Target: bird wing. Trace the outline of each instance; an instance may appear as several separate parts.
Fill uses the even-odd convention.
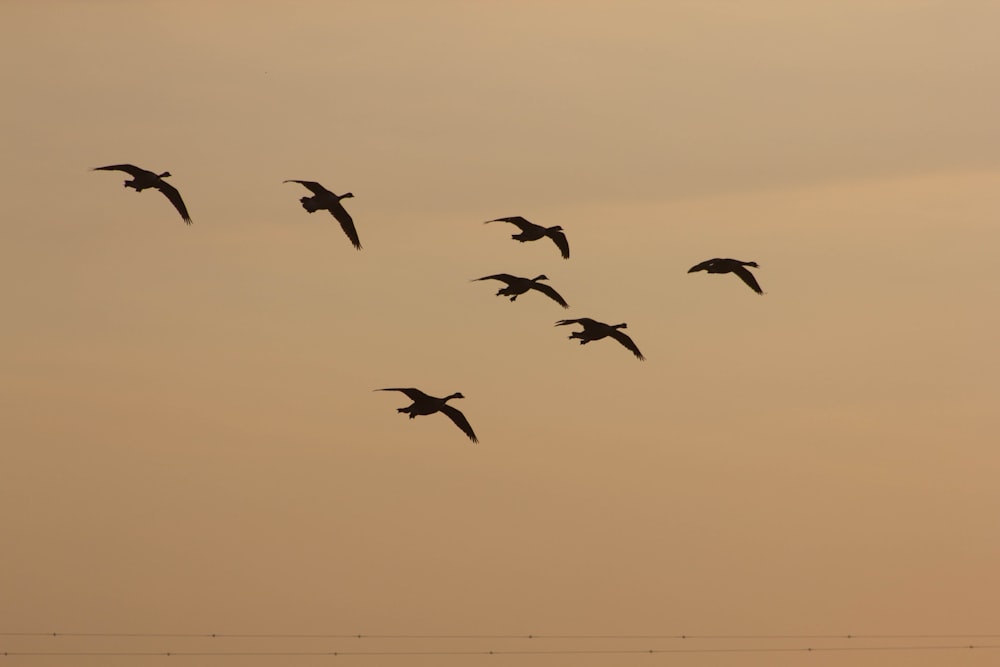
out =
[[[555,289],[548,285],[537,282],[532,282],[530,287],[541,292],[565,308],[569,307],[568,303],[563,298]]]
[[[341,228],[350,240],[355,248],[359,250],[362,248],[352,217],[338,201],[337,205],[330,208],[330,212],[340,224]]]
[[[185,205],[178,190],[168,183],[162,181],[157,187],[170,201],[181,215],[186,224],[191,225],[192,221],[189,215]]]
[[[488,221],[485,224],[498,221],[510,223],[516,225],[523,231],[526,231],[540,227],[520,216],[512,216],[510,217],[503,217]]]
[[[609,335],[615,339],[634,354],[639,360],[644,360],[644,357],[631,338],[626,334],[617,329],[613,329]]]
[[[298,183],[304,186],[316,195],[320,195],[325,193],[333,194],[317,182],[293,179],[289,179],[282,182],[286,183],[289,182]]]
[[[516,277],[510,274],[503,273],[499,274],[495,274],[475,279],[472,280],[479,281],[493,279],[503,281],[509,285],[513,283],[516,279]]]
[[[432,397],[415,388],[381,388],[374,391],[398,391],[403,393],[413,401],[417,401],[425,399],[431,399]]]
[[[449,405],[445,405],[440,408],[440,411],[449,417],[470,439],[473,443],[478,443],[478,439],[468,421],[462,412],[455,408]]]
[[[600,323],[590,318],[579,318],[575,319],[566,319],[557,321],[556,326],[567,325],[577,323],[581,325],[586,329],[591,327],[600,326]]]
[[[135,177],[137,177],[145,173],[151,173],[134,165],[128,164],[121,164],[117,165],[112,165],[94,168],[93,170],[114,170],[123,171]]]
[[[568,241],[564,233],[560,231],[551,231],[546,233],[558,247],[564,259],[568,259],[570,257],[570,253]]]
[[[733,269],[733,273],[740,277],[748,286],[758,294],[763,294],[762,290],[753,274],[749,270],[742,266],[738,266]]]
[[[714,259],[711,259],[702,262],[692,267],[688,271],[688,273],[695,272],[707,269],[718,260]]]

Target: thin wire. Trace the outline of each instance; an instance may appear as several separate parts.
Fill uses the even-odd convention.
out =
[[[647,649],[589,649],[515,650],[411,651],[279,651],[275,652],[257,651],[240,651],[212,652],[208,651],[106,652],[42,652],[2,651],[0,656],[7,657],[308,657],[331,656],[355,657],[362,656],[395,657],[434,656],[484,656],[493,655],[516,656],[594,655],[681,654],[830,652],[897,651],[933,651],[987,649],[1000,649],[1000,644],[990,645],[941,645],[806,647],[754,647]]]
[[[356,639],[379,640],[720,640],[861,640],[944,639],[1000,639],[1000,633],[972,634],[754,634],[525,634],[316,634],[290,633],[111,633],[89,632],[0,632],[0,637],[132,638],[240,639]]]

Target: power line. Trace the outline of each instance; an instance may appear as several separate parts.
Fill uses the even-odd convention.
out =
[[[719,641],[742,640],[912,640],[996,639],[1000,638],[1000,633],[935,634],[927,633],[895,634],[391,634],[341,633],[314,634],[308,633],[125,633],[103,632],[0,632],[0,637],[75,638],[161,638],[194,639],[346,639],[373,640],[609,640],[706,640]]]
[[[923,651],[952,651],[1000,649],[1000,644],[949,644],[943,645],[857,646],[744,647],[712,648],[586,649],[512,650],[458,650],[344,651],[120,651],[0,651],[0,656],[7,657],[286,657],[357,657],[362,656],[393,657],[498,656],[555,656],[580,655],[692,654],[753,653],[858,652]]]

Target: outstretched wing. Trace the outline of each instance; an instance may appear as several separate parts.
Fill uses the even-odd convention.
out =
[[[758,294],[763,294],[762,290],[753,274],[749,270],[742,266],[738,266],[733,269],[733,273],[740,277],[748,286]]]
[[[629,336],[617,329],[615,329],[608,334],[628,349],[640,360],[644,360],[644,357],[638,348]]]
[[[289,179],[282,182],[286,183],[291,182],[300,184],[304,186],[316,195],[327,194],[333,194],[317,182],[293,179]]]
[[[151,173],[134,165],[128,164],[120,164],[118,165],[112,165],[94,168],[93,170],[114,170],[123,171],[135,177],[145,174]]]
[[[343,231],[351,241],[354,247],[359,250],[362,248],[352,217],[338,201],[335,206],[330,207],[330,212],[339,223]]]
[[[468,421],[462,412],[455,408],[449,405],[445,405],[440,408],[440,411],[449,417],[470,439],[473,443],[478,443],[478,439]]]
[[[565,308],[569,307],[568,303],[563,298],[555,289],[548,285],[536,281],[531,283],[531,288],[541,292]]]
[[[157,187],[170,201],[181,215],[186,224],[191,225],[192,221],[189,215],[185,205],[178,190],[164,180]]]
[[[556,322],[556,326],[568,325],[578,323],[585,327],[596,325],[597,323],[596,321],[590,318],[580,318],[576,319],[568,319],[560,320]]]
[[[503,217],[488,221],[485,224],[498,221],[510,223],[518,226],[523,231],[527,231],[533,229],[540,227],[539,226],[520,216],[512,216],[510,217]]]
[[[567,260],[570,256],[570,253],[568,241],[564,233],[560,231],[550,231],[546,233],[553,241],[559,249],[563,258]]]
[[[712,266],[718,259],[711,259],[702,262],[692,267],[688,271],[688,273],[706,270]]]
[[[417,401],[425,399],[431,399],[432,397],[415,388],[380,388],[373,391],[395,391],[402,392],[412,400]]]
[[[502,273],[500,274],[495,274],[475,279],[472,281],[479,281],[493,279],[505,282],[509,285],[516,280],[516,277],[510,274]]]

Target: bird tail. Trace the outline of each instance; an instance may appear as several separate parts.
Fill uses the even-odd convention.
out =
[[[316,211],[320,208],[315,201],[316,197],[309,197],[307,196],[299,199],[304,209],[311,213]]]

